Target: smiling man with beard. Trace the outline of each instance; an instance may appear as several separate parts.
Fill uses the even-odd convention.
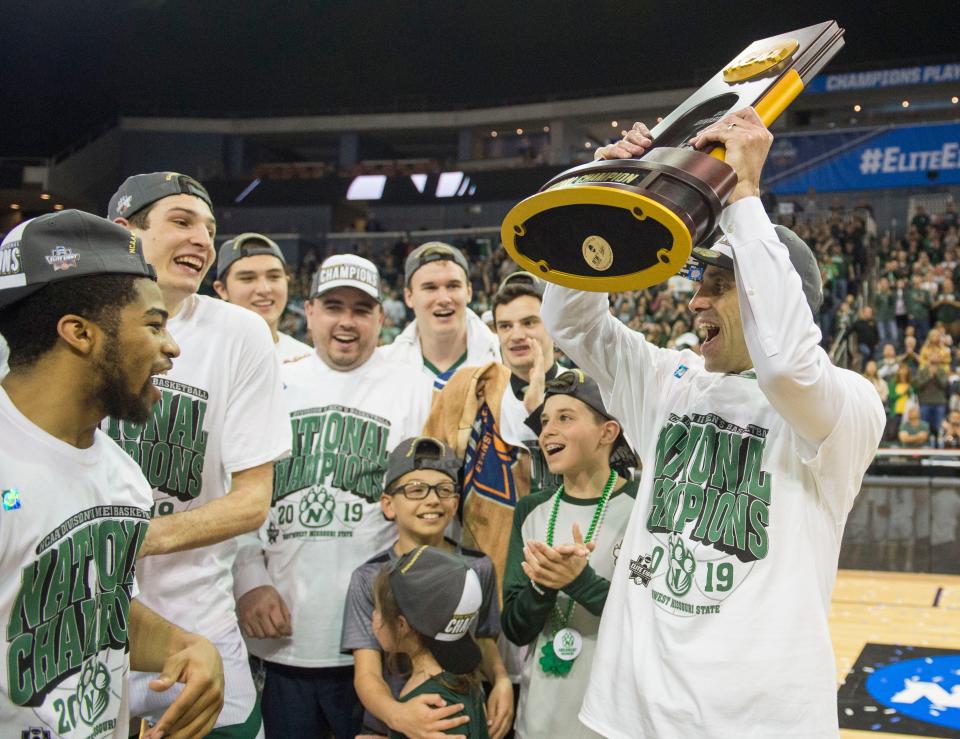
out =
[[[292,430],[292,457],[277,464],[273,500],[263,540],[246,537],[235,566],[238,613],[251,653],[262,660],[265,676],[262,698],[265,731],[268,737],[356,736],[360,728],[361,709],[353,685],[353,659],[339,651],[347,590],[353,570],[395,540],[394,525],[383,517],[379,506],[389,452],[403,439],[418,435],[427,416],[433,396],[430,380],[415,368],[388,360],[375,350],[383,319],[379,272],[371,262],[351,254],[327,257],[314,276],[306,312],[316,352],[283,366],[284,398]],[[404,708],[415,712],[423,701],[413,701]]]
[[[140,581],[144,602],[169,619],[207,636],[223,655],[226,676],[225,705],[212,736],[252,738],[261,733],[261,721],[247,655],[235,613],[231,570],[239,534],[259,529],[270,505],[274,461],[288,455],[290,440],[287,416],[283,411],[279,367],[269,329],[260,317],[238,306],[195,294],[215,257],[213,242],[216,225],[207,191],[193,178],[174,172],[159,172],[129,177],[109,201],[109,217],[142,239],[145,260],[153,266],[169,317],[168,328],[183,352],[172,372],[156,381],[161,397],[148,421],[143,425],[110,420],[107,431],[138,463],[154,489],[153,520],[140,553]],[[132,677],[131,706],[133,713],[154,721],[171,698],[148,690],[152,675],[138,672]]]
[[[55,733],[61,737],[127,738],[127,680],[130,667],[160,673],[149,688],[162,693],[179,681],[186,685],[150,734],[179,738],[201,735],[212,727],[222,704],[222,662],[210,641],[172,625],[140,603],[133,571],[137,553],[146,535],[152,501],[150,487],[137,466],[97,426],[107,413],[133,425],[146,422],[159,395],[152,378],[168,371],[180,351],[166,329],[167,312],[152,269],[144,262],[140,241],[119,226],[80,211],[64,211],[28,221],[13,229],[0,246],[5,268],[0,275],[0,328],[10,342],[10,372],[0,387],[0,486],[3,490],[0,517],[0,611],[6,636],[0,678],[0,725],[23,736]]]

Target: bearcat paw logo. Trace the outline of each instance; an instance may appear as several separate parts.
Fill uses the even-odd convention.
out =
[[[104,664],[95,659],[91,659],[85,663],[82,669],[76,691],[80,718],[89,725],[93,725],[105,710],[109,702],[109,689],[111,678],[109,673]]]
[[[686,547],[681,537],[677,536],[671,536],[668,543],[669,559],[669,568],[667,576],[667,583],[671,591],[678,596],[684,596],[691,588],[697,561]]]
[[[301,499],[299,507],[299,514],[301,525],[310,528],[321,528],[330,524],[333,519],[336,501],[334,497],[328,493],[325,488],[314,486]]]

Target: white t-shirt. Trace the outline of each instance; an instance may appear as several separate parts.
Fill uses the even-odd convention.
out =
[[[0,517],[0,611],[3,615],[3,662],[0,671],[0,723],[4,736],[55,736],[70,739],[115,737],[126,739],[128,724],[126,687],[129,663],[127,626],[132,597],[136,595],[134,568],[136,553],[146,533],[152,499],[150,488],[137,466],[98,429],[92,446],[82,450],[51,436],[23,416],[0,387],[0,487],[4,491]]]
[[[725,374],[705,371],[702,358],[690,351],[658,350],[607,313],[607,297],[548,286],[543,303],[544,320],[561,349],[599,382],[607,409],[622,422],[643,460],[643,475],[606,602],[591,679],[579,718],[593,730],[615,739],[753,738],[838,736],[835,668],[827,620],[844,522],[886,422],[876,390],[860,375],[834,367],[818,345],[820,336],[802,294],[799,279],[756,197],[727,207],[720,223],[733,246],[744,335],[757,373]]]
[[[420,341],[417,320],[413,320],[391,344],[379,347],[376,351],[393,362],[400,363],[416,368],[432,380],[437,391],[441,390],[459,366],[480,366],[492,361],[500,361],[499,341],[497,337],[470,308],[466,308],[467,344],[466,358],[462,363],[438,375],[424,362]]]
[[[291,362],[313,353],[315,349],[305,343],[300,341],[285,333],[278,332],[278,340],[275,344],[276,353],[281,363]]]
[[[303,667],[329,667],[352,664],[352,657],[339,653],[346,594],[353,570],[396,539],[395,525],[383,518],[379,505],[388,454],[401,440],[420,434],[429,412],[433,394],[430,381],[415,369],[389,362],[376,352],[364,365],[346,373],[329,368],[316,354],[283,366],[284,396],[293,432],[293,455],[276,466],[273,505],[260,543],[246,536],[235,566],[238,596],[259,585],[273,584],[291,611],[294,636],[284,639],[247,639],[250,652],[268,661]]]
[[[290,449],[289,425],[284,411],[278,361],[268,326],[257,314],[220,300],[194,294],[167,325],[182,352],[169,373],[155,379],[163,397],[154,409],[153,418],[143,427],[108,420],[109,434],[139,463],[154,491],[154,516],[191,510],[228,494],[231,474],[282,458]],[[233,595],[231,568],[237,547],[236,538],[209,546],[145,558],[137,571],[144,604],[182,628],[199,633],[216,642],[238,632]]]
[[[9,352],[9,348],[5,339],[1,334],[0,337],[0,381],[5,377],[9,370],[8,364]]]

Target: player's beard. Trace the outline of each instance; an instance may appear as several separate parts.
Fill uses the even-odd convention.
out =
[[[153,378],[149,377],[139,393],[130,393],[128,379],[123,365],[117,332],[107,327],[105,332],[107,339],[100,357],[95,361],[102,382],[95,395],[97,401],[108,417],[137,424],[144,424],[151,418],[153,404],[151,393]]]

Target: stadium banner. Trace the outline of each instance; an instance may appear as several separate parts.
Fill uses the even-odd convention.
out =
[[[764,176],[765,185],[777,195],[801,193],[812,189],[822,192],[956,184],[960,183],[960,123],[950,123],[840,132],[818,135],[781,136],[775,141]]]
[[[805,91],[810,93],[837,92],[895,87],[907,85],[947,83],[960,81],[960,62],[949,64],[936,64],[897,68],[819,75],[806,86]]]

